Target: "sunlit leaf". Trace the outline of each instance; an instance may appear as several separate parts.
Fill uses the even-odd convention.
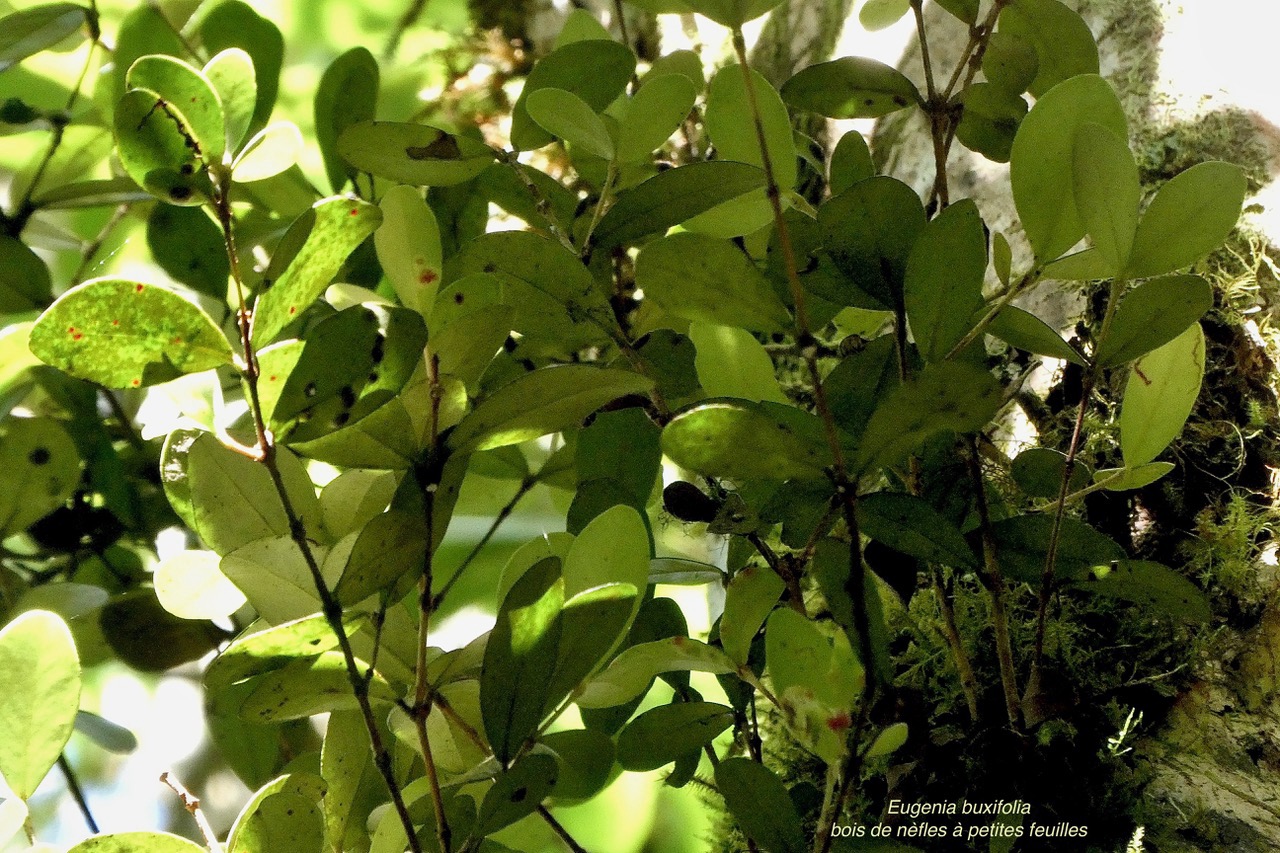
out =
[[[35,610],[21,614],[0,630],[0,676],[6,688],[0,692],[0,773],[11,790],[22,800],[29,799],[51,767],[56,763],[72,731],[81,692],[80,665],[70,631],[60,617],[47,611]]]
[[[1221,245],[1235,227],[1239,217],[1247,187],[1243,170],[1234,164],[1212,161],[1194,166],[1170,180],[1157,192],[1139,223],[1127,272],[1133,276],[1149,276],[1169,272],[1195,262]]]
[[[232,165],[233,175],[237,181],[246,182],[264,180],[280,173],[294,165],[306,146],[296,125],[288,121],[270,123],[249,140]]]
[[[1199,394],[1205,370],[1205,336],[1199,324],[1194,323],[1179,336],[1134,362],[1125,387],[1120,418],[1120,446],[1126,466],[1135,467],[1154,460],[1181,432]]]
[[[208,551],[181,551],[164,559],[156,566],[153,577],[157,597],[166,610],[178,617],[188,619],[215,619],[229,617],[245,603],[245,595],[220,572],[218,555]]]
[[[780,481],[795,478],[818,478],[831,462],[830,451],[822,439],[821,427],[815,416],[779,405],[755,404],[739,400],[723,400],[700,404],[676,416],[663,430],[662,447],[667,456],[681,466],[704,475],[737,479],[767,479]]]
[[[6,418],[0,426],[0,538],[23,530],[37,520],[66,503],[72,496],[80,481],[81,458],[73,438],[62,424],[50,418]]]

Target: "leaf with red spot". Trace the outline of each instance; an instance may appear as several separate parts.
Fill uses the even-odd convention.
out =
[[[300,313],[317,300],[338,273],[347,257],[381,224],[382,214],[378,207],[353,198],[334,197],[317,202],[306,215],[314,214],[314,221],[303,245],[277,280],[264,283],[265,291],[259,295],[254,307],[253,339],[255,346],[262,347],[274,341],[282,330]]]
[[[233,351],[225,335],[203,310],[177,293],[164,288],[121,279],[99,279],[77,286],[58,299],[37,321],[30,334],[30,350],[43,361],[74,376],[114,388],[129,388],[158,384],[181,376],[233,363]]]

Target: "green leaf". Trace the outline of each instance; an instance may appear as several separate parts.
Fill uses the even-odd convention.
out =
[[[831,464],[830,451],[822,439],[821,425],[814,416],[789,407],[732,400],[721,400],[702,403],[677,415],[664,429],[662,439],[663,452],[678,465],[700,474],[737,480],[765,479],[779,481],[795,478],[814,479],[822,477],[824,469]]]
[[[1160,613],[1188,623],[1207,624],[1212,615],[1210,603],[1204,593],[1183,575],[1159,563],[1146,561],[1123,560],[1104,567],[1097,567],[1075,584],[1075,588],[1148,606]]]
[[[1080,15],[1057,0],[1015,0],[1002,10],[998,21],[999,30],[1017,37],[1034,46],[1038,59],[1036,76],[1028,88],[1031,94],[1038,98],[1056,85],[1078,75],[1093,75],[1099,73],[1099,51],[1088,26]]]
[[[249,722],[266,723],[300,719],[324,712],[358,710],[359,706],[353,692],[343,653],[330,651],[310,659],[296,659],[279,668],[255,677],[252,691],[240,708],[240,716]],[[369,698],[376,705],[393,702],[397,694],[380,675],[376,674],[368,683]],[[361,674],[368,669],[362,661],[359,665]]]
[[[622,704],[643,693],[659,673],[678,671],[695,671],[722,674],[734,673],[739,668],[720,650],[682,635],[631,646],[618,655],[605,670],[588,682],[575,700],[581,708],[607,708]]]
[[[762,169],[745,163],[718,160],[697,162],[661,172],[634,187],[619,194],[615,202],[604,215],[593,235],[593,243],[600,249],[632,243],[652,234],[665,232],[669,228],[764,187],[765,179]]]
[[[326,785],[323,802],[326,848],[339,851],[345,849],[344,841],[353,822],[360,819],[360,792],[362,777],[373,769],[368,733],[361,714],[357,712],[339,712],[331,715],[326,728],[321,754],[321,775]]]
[[[660,429],[641,408],[632,407],[598,414],[579,434],[575,458],[579,485],[606,478],[616,483],[629,500],[629,505],[643,516],[661,469]],[[632,580],[627,578],[604,578],[615,580]],[[638,589],[645,585],[640,581]]]
[[[0,539],[24,530],[34,522],[66,503],[76,491],[81,479],[81,458],[73,438],[59,422],[51,418],[11,418],[4,419],[0,433]]]
[[[564,562],[563,573],[566,598],[609,583],[629,584],[641,593],[648,584],[649,556],[649,538],[644,522],[637,510],[628,506],[618,505],[595,518],[575,539]]]
[[[1099,483],[1107,482],[1106,491],[1125,491],[1143,488],[1157,481],[1172,471],[1177,466],[1168,462],[1152,462],[1128,468],[1099,469],[1094,475],[1094,482]]]
[[[20,799],[29,800],[51,767],[56,763],[72,732],[81,692],[81,670],[71,633],[61,618],[49,611],[35,610],[20,614],[0,631],[0,676],[6,688],[0,694],[0,772],[8,786]]]
[[[418,579],[425,563],[427,536],[424,519],[400,511],[392,510],[375,517],[361,530],[346,561],[339,580],[333,591],[334,597],[345,606],[353,606],[372,594],[396,584]]]
[[[729,241],[690,233],[678,233],[650,243],[644,247],[636,261],[636,283],[644,292],[646,299],[651,299],[666,312],[695,322],[731,326],[761,332],[780,332],[790,327],[790,315],[772,287],[746,254]]]
[[[271,21],[255,12],[251,6],[239,0],[230,0],[217,5],[201,22],[199,30],[200,40],[207,51],[213,53],[239,47],[250,56],[255,72],[257,98],[249,131],[265,126],[276,102],[284,50],[283,38],[278,28]],[[173,55],[184,55],[185,49],[180,41]],[[168,31],[169,26],[161,20],[158,25]]]
[[[855,184],[875,176],[876,170],[869,147],[863,134],[856,131],[849,131],[842,135],[831,155],[829,166],[829,185],[832,196],[837,195]]]
[[[912,82],[892,66],[864,57],[845,57],[809,66],[791,77],[782,87],[782,98],[790,106],[836,119],[877,118],[922,102],[920,94]],[[901,3],[906,8],[906,0]]]
[[[652,388],[651,380],[629,371],[580,364],[545,368],[525,374],[499,389],[478,405],[458,426],[448,440],[449,446],[457,451],[485,450],[521,442],[578,425],[590,414],[611,401],[630,394],[645,394]]]
[[[1040,586],[1055,518],[1050,514],[1032,514],[1016,516],[993,524],[992,529],[1000,566],[1006,579],[1024,582],[1035,588]],[[1108,564],[1124,558],[1123,550],[1114,541],[1081,521],[1065,516],[1061,521],[1061,529],[1055,564],[1055,577],[1065,582],[1080,579],[1091,567]]]
[[[52,300],[51,279],[48,269],[38,255],[19,239],[7,236],[0,236],[0,316],[35,310],[42,310]]]
[[[551,88],[564,90],[578,97],[595,113],[602,111],[625,89],[635,70],[636,58],[629,48],[611,40],[590,40],[571,43],[558,48],[538,61],[530,72],[523,89],[512,110],[510,139],[516,150],[532,150],[550,143],[554,137],[535,122],[528,109],[528,98],[539,90]]]
[[[316,140],[323,157],[327,176],[334,192],[340,192],[349,179],[353,179],[358,172],[348,165],[338,153],[338,140],[348,127],[358,122],[371,121],[375,118],[380,84],[379,65],[368,49],[362,46],[352,48],[339,56],[325,69],[316,92],[314,107]]]
[[[182,375],[231,364],[234,356],[224,334],[199,307],[166,288],[120,279],[97,279],[68,290],[38,320],[30,335],[31,352],[47,363],[74,376],[114,388],[135,388],[165,382]]]
[[[1205,367],[1205,339],[1200,324],[1194,323],[1176,338],[1135,361],[1125,387],[1120,418],[1120,443],[1125,466],[1134,467],[1154,460],[1181,432],[1199,394]]]
[[[761,16],[780,4],[783,0],[682,0],[682,5],[726,27],[734,28]]]
[[[1123,297],[1117,308],[1107,335],[1099,344],[1096,359],[1102,367],[1111,367],[1129,362],[1163,345],[1184,332],[1213,306],[1213,291],[1208,282],[1198,276],[1178,275],[1148,281],[1135,288]]]
[[[982,287],[987,265],[986,236],[982,219],[973,200],[964,199],[948,207],[927,225],[912,249],[907,265],[904,289],[904,301],[912,333],[922,356],[928,361],[935,362],[944,359],[970,328],[972,309],[982,301]]]
[[[878,758],[888,756],[905,744],[909,734],[907,723],[898,722],[888,726],[880,732],[867,750],[866,758]]]
[[[209,689],[218,691],[256,675],[275,670],[296,659],[310,659],[337,647],[339,640],[323,614],[316,613],[260,630],[239,636],[212,661],[206,670],[203,680]],[[353,636],[369,620],[364,614],[348,615],[342,620],[348,636]]]
[[[679,128],[692,109],[699,90],[692,80],[679,73],[649,77],[629,100],[618,130],[618,159],[625,163],[639,163],[648,161],[652,152],[664,145],[674,131]]]
[[[235,180],[243,183],[264,180],[285,171],[296,163],[305,146],[301,134],[296,125],[288,121],[280,121],[269,124],[252,137],[231,165]]]
[[[250,55],[238,48],[228,48],[213,56],[203,69],[202,73],[218,96],[222,106],[226,135],[226,149],[235,153],[244,140],[250,126],[256,106],[258,90],[255,70]]]
[[[130,89],[141,89],[153,94],[164,101],[158,109],[170,117],[179,116],[187,131],[198,146],[194,152],[207,164],[221,163],[226,146],[226,131],[221,104],[210,81],[199,71],[172,56],[151,55],[139,58],[129,69],[126,75],[126,86]]]
[[[1034,44],[1009,30],[999,30],[992,34],[982,60],[983,73],[991,84],[1011,94],[1020,95],[1032,85],[1039,71],[1039,58]]]
[[[515,584],[503,600],[487,644],[480,679],[480,696],[485,734],[499,762],[508,762],[541,723],[556,663],[562,623],[558,617],[564,605],[564,588],[558,558],[547,558],[534,565]]]
[[[221,572],[240,589],[259,616],[270,624],[281,624],[318,611],[321,606],[314,579],[306,559],[290,535],[276,535],[256,538],[224,555],[220,565]],[[312,557],[321,564],[329,552],[327,547],[311,545]],[[331,575],[324,578],[327,584],[333,585],[337,579]]]
[[[708,396],[729,397],[757,402],[766,401],[782,404],[788,403],[778,383],[772,360],[762,344],[751,333],[739,328],[692,323],[689,330],[689,338],[696,348],[695,367],[699,381]]]
[[[994,162],[1008,162],[1017,131],[1028,110],[1025,100],[1017,94],[1010,93],[988,83],[971,84],[960,96],[963,112],[955,137],[969,149],[979,153]]]
[[[1129,276],[1138,277],[1158,275],[1192,264],[1220,246],[1236,226],[1248,186],[1242,169],[1234,164],[1212,161],[1193,166],[1170,180],[1156,193],[1138,225],[1131,257],[1126,271]]]
[[[382,217],[378,207],[355,199],[336,197],[317,202],[304,217],[311,217],[311,226],[305,233],[305,241],[283,271],[269,270],[261,285],[262,290],[254,305],[253,339],[256,346],[262,347],[274,341],[282,330],[314,303],[337,274],[346,259],[379,225]]]
[[[881,401],[899,382],[897,355],[892,336],[886,335],[875,339],[863,350],[843,359],[828,375],[824,383],[829,403],[838,426],[854,440],[861,437],[871,416]]]
[[[160,832],[127,832],[94,836],[72,847],[67,853],[203,853],[205,848],[177,835]]]
[[[552,713],[570,692],[575,689],[610,656],[624,636],[639,608],[644,587],[629,583],[606,583],[578,593],[567,599],[559,619],[561,623],[555,668],[549,684],[543,713]],[[645,559],[646,576],[642,584],[647,582],[647,559]],[[647,542],[641,542],[644,549],[647,554]]]
[[[1016,348],[1039,355],[1060,359],[1083,366],[1086,361],[1079,352],[1044,321],[1024,310],[1012,305],[1005,305],[987,327],[986,332]],[[976,323],[981,316],[975,316],[971,322]],[[984,308],[979,315],[987,313]]]
[[[83,28],[91,12],[85,7],[68,3],[55,3],[18,10],[0,18],[0,74],[30,56],[53,47]]]
[[[162,559],[156,567],[153,574],[156,596],[165,610],[183,619],[220,619],[229,617],[246,603],[245,595],[220,571],[218,554],[208,551],[182,551]]]
[[[1039,498],[1057,500],[1060,494],[1066,467],[1067,455],[1055,449],[1044,447],[1033,447],[1022,452],[1014,459],[1009,471],[1017,485],[1028,495]],[[1078,459],[1073,467],[1071,479],[1068,485],[1068,494],[1082,489],[1088,485],[1093,475],[1089,466]]]
[[[40,191],[32,200],[38,207],[48,210],[109,206],[147,201],[152,198],[151,194],[144,191],[129,177],[123,176],[117,178],[77,181]]]
[[[699,750],[733,724],[733,711],[728,706],[705,702],[677,702],[650,709],[631,721],[619,734],[617,740],[617,761],[626,770],[641,772],[657,769],[676,760],[685,754]]]
[[[721,158],[750,164],[762,168],[764,162],[746,79],[741,66],[729,65],[717,72],[708,86],[704,119],[705,127]],[[764,134],[775,181],[783,190],[795,187],[798,173],[796,147],[787,109],[777,92],[763,76],[752,69],[751,78],[757,108],[763,124]]]
[[[1086,229],[1076,205],[1074,186],[1074,149],[1076,132],[1085,123],[1096,123],[1123,139],[1127,139],[1127,124],[1122,106],[1110,85],[1099,76],[1087,74],[1065,81],[1043,95],[1021,123],[1011,151],[1011,177],[1014,200],[1020,219],[1037,258],[1047,262],[1059,257],[1083,237]],[[1006,7],[1006,14],[1015,7]]]
[[[977,431],[987,424],[1004,402],[1000,385],[989,372],[971,364],[959,362],[940,362],[928,366],[918,376],[894,389],[876,409],[869,421],[856,456],[856,464],[859,468],[891,466],[928,438],[941,432],[967,433]]]
[[[606,160],[613,160],[615,155],[615,143],[603,120],[584,100],[573,93],[562,89],[548,87],[532,92],[525,101],[526,109],[533,120],[547,132],[577,149]]]
[[[720,626],[720,639],[726,655],[739,665],[746,665],[751,643],[786,588],[783,580],[773,571],[757,566],[748,566],[737,573],[726,589],[723,615]]]
[[[867,0],[859,12],[859,21],[866,30],[875,31],[889,27],[905,16],[910,7],[909,0]]]
[[[339,156],[354,169],[413,186],[451,186],[471,180],[493,164],[495,153],[483,141],[465,136],[455,135],[429,125],[365,120],[350,124],[339,135],[336,149]]]
[[[829,635],[813,621],[789,608],[779,608],[770,615],[765,629],[766,655],[768,670],[775,692],[790,699],[800,693],[824,707],[828,713],[849,711],[862,687],[864,676],[863,667],[855,658],[845,633],[837,631]]]
[[[122,662],[143,672],[158,673],[200,659],[216,648],[225,638],[225,632],[208,622],[181,619],[165,611],[151,590],[136,589],[115,597],[101,609],[98,621],[101,631],[115,656]]]
[[[520,759],[508,770],[499,774],[491,788],[486,793],[480,806],[475,828],[473,832],[476,837],[487,836],[533,813],[557,786],[559,771],[558,763],[554,757],[544,754],[530,754]]]
[[[155,196],[172,204],[191,206],[203,204],[211,195],[212,188],[197,150],[192,144],[193,136],[183,116],[146,89],[136,89],[126,93],[115,107],[114,126],[118,155],[127,174],[140,186]]]
[[[443,267],[440,231],[435,217],[418,190],[404,186],[396,186],[384,193],[381,203],[383,219],[375,235],[375,245],[379,262],[402,304],[420,313],[429,321],[438,289]]]
[[[557,36],[553,49],[569,43],[597,39],[608,40],[612,38],[607,28],[590,12],[584,8],[574,8],[565,19],[560,32]]]
[[[295,772],[274,779],[255,792],[237,818],[227,838],[226,853],[266,853],[284,848],[318,850],[323,840],[319,803],[324,793],[324,779],[307,772]]]
[[[553,752],[560,763],[558,780],[555,787],[554,795],[557,803],[573,802],[589,799],[601,791],[609,783],[615,761],[615,747],[611,738],[598,730],[590,729],[571,729],[551,733],[541,738],[539,742]]]
[[[394,494],[398,480],[394,473],[386,471],[369,471],[356,469],[343,472],[323,487],[319,499],[324,528],[334,540],[361,529],[388,506]]]
[[[906,184],[890,177],[874,177],[856,184],[828,201],[819,209],[819,222],[822,227],[825,247],[837,266],[857,288],[873,297],[886,307],[894,305],[901,295],[909,255],[915,242],[926,226],[927,220],[920,197]],[[843,304],[858,304],[855,300]]]
[[[977,23],[980,5],[980,0],[937,0],[938,5],[963,22],[972,25]]]
[[[803,853],[807,847],[800,819],[795,805],[782,781],[771,770],[760,763],[744,757],[737,757],[721,761],[715,770],[715,783],[733,817],[746,835],[750,838],[766,853]]]
[[[271,477],[265,466],[224,446],[209,433],[180,430],[170,434],[161,458],[161,477],[168,497],[175,510],[212,550],[224,555],[254,540],[289,534],[289,525]],[[309,531],[320,531],[319,507],[311,481],[300,461],[286,449],[277,453],[277,463],[295,513],[304,520]]]
[[[119,24],[112,56],[113,67],[108,102],[116,103],[125,92],[125,79],[129,69],[135,61],[143,56],[157,54],[176,56],[189,55],[182,40],[169,24],[162,11],[155,7],[145,5],[134,7]]]
[[[112,753],[120,755],[133,753],[138,747],[137,737],[128,729],[91,712],[80,710],[76,714],[74,729],[89,739],[96,745]]]
[[[857,518],[860,531],[871,538],[898,551],[925,561],[962,569],[977,569],[977,562],[972,551],[958,528],[920,497],[903,493],[878,492],[859,500]]]
[[[1142,197],[1137,165],[1125,139],[1097,123],[1085,122],[1076,131],[1073,152],[1074,193],[1077,209],[1095,248],[1112,271],[1117,274],[1128,262],[1138,222],[1138,205]]]
[[[147,244],[153,259],[174,279],[221,302],[226,300],[230,270],[225,241],[221,230],[203,209],[177,206],[161,203],[155,205],[147,218]]]

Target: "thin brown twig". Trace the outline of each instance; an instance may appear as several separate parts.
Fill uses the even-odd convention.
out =
[[[548,824],[556,834],[566,845],[573,853],[588,853],[568,832],[551,813],[544,805],[537,806],[537,812]]]
[[[67,758],[65,752],[59,755],[57,763],[66,781],[68,790],[85,820],[90,832],[97,834],[100,830],[76,775]]]
[[[200,800],[193,795],[168,771],[164,771],[159,775],[159,780],[170,788],[178,797],[185,810],[192,815],[205,841],[210,853],[222,853],[222,848],[215,833],[201,809]]]

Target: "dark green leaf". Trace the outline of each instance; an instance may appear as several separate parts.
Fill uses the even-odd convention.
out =
[[[12,12],[0,19],[0,74],[15,64],[35,54],[55,46],[84,26],[90,13],[85,7],[68,3],[56,3],[31,7]]]
[[[631,505],[642,513],[652,493],[661,468],[660,429],[640,408],[628,408],[601,413],[580,432],[575,456],[579,482],[583,483],[607,477],[616,481],[628,497]]]
[[[536,730],[541,721],[557,659],[562,623],[559,617],[565,600],[559,558],[546,558],[530,568],[514,585],[501,604],[496,623],[487,643],[481,672],[480,697],[485,733],[499,761],[507,762],[516,754],[524,740]]]
[[[157,673],[200,659],[216,648],[225,638],[224,632],[209,622],[182,619],[167,612],[160,604],[152,590],[136,589],[112,600],[100,610],[99,623],[103,635],[116,657],[133,668],[146,672]]]
[[[1167,343],[1184,332],[1213,306],[1213,291],[1208,282],[1198,276],[1178,275],[1148,281],[1131,290],[1120,302],[1107,336],[1100,342],[1096,358],[1101,367],[1109,367],[1127,363]]]
[[[81,671],[75,645],[67,625],[59,616],[45,610],[33,610],[17,616],[0,631],[0,675],[6,687],[0,694],[0,771],[10,789],[23,801],[30,798],[59,757],[72,732],[81,693]]]
[[[961,94],[963,114],[955,136],[963,145],[995,162],[1008,162],[1017,131],[1028,110],[1025,100],[1017,94],[1012,94],[988,83],[974,83]]]
[[[977,563],[972,551],[959,530],[924,500],[913,495],[903,493],[877,492],[858,501],[858,525],[862,533],[895,549],[921,560],[962,569],[977,569]]]
[[[580,424],[590,414],[609,402],[629,394],[646,394],[652,386],[651,380],[629,371],[603,368],[582,364],[546,368],[524,375],[493,393],[464,418],[449,439],[449,445],[456,450],[483,450],[521,442]]]
[[[378,207],[355,199],[336,197],[316,202],[307,216],[313,216],[311,227],[305,233],[305,241],[283,271],[276,270],[273,263],[261,285],[262,290],[254,306],[253,340],[260,348],[274,341],[285,327],[291,323],[317,299],[337,274],[346,258],[379,226],[382,217]]]
[[[684,636],[674,636],[667,639],[644,642],[626,649],[614,659],[604,671],[590,680],[576,700],[581,708],[606,708],[622,704],[642,694],[658,673],[695,671],[722,674],[735,673],[738,668],[721,650]]]
[[[983,57],[982,65],[983,73],[991,84],[1011,94],[1020,95],[1031,86],[1039,71],[1039,59],[1034,44],[1009,30],[1001,30],[993,33]]]
[[[155,261],[174,279],[219,301],[226,300],[230,267],[222,231],[202,209],[161,204],[155,205],[147,220],[147,244]]]
[[[117,178],[79,181],[51,188],[41,192],[32,200],[41,209],[74,209],[101,206],[111,206],[149,200],[153,196],[139,188],[131,178],[124,176]]]
[[[859,468],[891,466],[928,438],[940,432],[966,433],[979,430],[993,417],[1003,403],[1000,385],[988,371],[970,364],[959,362],[941,362],[929,366],[915,378],[893,390],[877,408],[867,424],[856,458]]]
[[[638,607],[641,589],[631,583],[607,583],[572,595],[564,604],[560,617],[559,643],[554,671],[549,680],[545,713],[550,713],[591,673],[606,659],[630,625],[632,616]],[[647,557],[644,561],[647,571]]]
[[[859,288],[887,307],[895,304],[901,295],[908,257],[915,242],[927,223],[923,205],[915,191],[900,181],[887,177],[874,177],[856,184],[828,201],[819,209],[819,221],[823,229],[825,247],[839,268]]]
[[[530,94],[545,88],[561,89],[576,95],[594,111],[603,111],[624,89],[634,73],[636,60],[629,47],[610,40],[590,40],[571,43],[560,47],[538,61],[530,73],[512,111],[511,128],[511,143],[517,150],[529,150],[541,147],[551,142],[553,137],[535,122],[529,113],[527,104]]]
[[[1013,305],[1005,305],[987,327],[987,332],[1016,348],[1039,355],[1060,359],[1082,366],[1086,363],[1081,354],[1046,323],[1028,312]],[[981,318],[975,315],[972,322],[976,322]],[[979,314],[986,313],[984,308]]]
[[[661,172],[631,189],[621,193],[602,218],[593,236],[594,245],[604,248],[631,243],[655,233],[664,233],[667,229],[765,186],[763,170],[749,164],[730,161],[708,161],[694,163]]]
[[[728,706],[704,702],[681,702],[656,707],[640,715],[623,729],[617,738],[617,761],[625,769],[633,771],[653,770],[670,763],[686,753],[700,749],[733,724],[733,712]]]
[[[663,430],[662,449],[678,465],[701,474],[738,480],[765,479],[780,481],[795,478],[817,479],[831,462],[830,451],[823,440],[820,422],[812,415],[783,405],[755,404],[739,400],[704,402],[676,416]]]
[[[831,155],[829,167],[829,184],[832,195],[837,195],[857,183],[870,178],[877,174],[869,147],[863,134],[855,130],[842,135]]]
[[[1034,46],[1038,59],[1036,76],[1028,88],[1032,95],[1038,98],[1058,84],[1078,75],[1090,75],[1099,73],[1099,57],[1098,48],[1087,25],[1080,15],[1057,0],[1015,0],[1002,10],[998,24],[999,30],[1017,37]]]
[[[413,186],[450,186],[470,181],[494,163],[495,152],[482,141],[465,136],[454,135],[428,125],[364,120],[349,125],[341,132],[336,145],[337,154],[354,169]]]
[[[992,530],[995,539],[998,562],[1005,578],[1028,583],[1034,588],[1039,588],[1045,566],[1054,520],[1052,513],[1017,516],[994,523]],[[1086,524],[1066,516],[1062,519],[1055,566],[1055,577],[1064,581],[1078,580],[1092,567],[1111,563],[1124,558],[1123,550],[1112,540]]]
[[[1076,130],[1073,157],[1074,192],[1077,209],[1095,248],[1113,274],[1119,273],[1128,262],[1138,222],[1138,204],[1142,196],[1137,165],[1125,139],[1098,124],[1086,122]]]
[[[1127,273],[1136,277],[1159,275],[1193,263],[1220,246],[1234,228],[1239,218],[1247,187],[1243,171],[1236,165],[1212,160],[1191,167],[1165,184],[1152,200],[1138,225]]]
[[[337,152],[338,140],[348,126],[360,122],[375,119],[380,79],[378,63],[365,47],[355,47],[340,55],[325,70],[316,93],[314,105],[316,140],[324,159],[326,173],[334,192],[340,192],[348,179],[354,178],[356,170],[349,166]]]
[[[42,310],[52,300],[51,279],[48,269],[38,255],[20,240],[7,236],[0,236],[0,316],[35,310]]]
[[[114,104],[125,92],[125,80],[128,70],[137,59],[147,55],[189,56],[182,40],[169,24],[162,11],[157,7],[146,5],[135,6],[119,25],[112,57],[112,71],[110,95],[110,103]]]
[[[520,759],[508,770],[498,775],[492,787],[487,791],[481,804],[474,833],[478,836],[488,835],[512,824],[535,811],[557,786],[559,771],[557,759],[545,754],[531,754]]]
[[[595,729],[571,729],[551,733],[541,738],[539,742],[554,752],[560,763],[558,780],[555,786],[554,796],[557,802],[570,802],[588,799],[601,791],[609,781],[615,761],[615,748],[612,738]]]
[[[899,368],[893,338],[887,335],[875,339],[861,351],[845,358],[828,375],[824,383],[829,403],[838,426],[854,439],[860,438],[872,414],[883,399],[899,382]]]
[[[904,300],[912,334],[925,361],[935,362],[944,359],[970,328],[972,310],[982,301],[982,287],[987,265],[986,236],[981,216],[972,200],[965,199],[949,206],[927,225],[912,249],[908,260],[904,289]]]
[[[1139,358],[1133,365],[1125,387],[1120,419],[1120,443],[1125,465],[1132,468],[1154,460],[1181,432],[1199,394],[1205,370],[1205,336],[1199,324],[1194,323],[1175,339]]]
[[[692,11],[703,15],[724,26],[733,28],[759,17],[777,6],[783,0],[681,0],[682,5],[686,6]]]
[[[1204,624],[1209,622],[1212,614],[1209,600],[1202,591],[1183,575],[1161,564],[1147,561],[1123,560],[1104,567],[1097,567],[1076,583],[1075,588],[1148,606],[1157,611],[1185,622]]]
[[[743,757],[722,760],[715,770],[715,782],[731,814],[748,837],[755,841],[765,853],[803,853],[807,848],[799,816],[784,784],[774,773],[762,764]]]
[[[920,103],[922,98],[913,83],[895,68],[872,59],[861,57],[845,57],[805,68],[787,81],[782,88],[782,98],[790,106],[838,119],[877,118]]]
[[[166,288],[118,279],[100,279],[77,286],[63,295],[42,315],[31,332],[30,345],[33,353],[49,364],[75,376],[113,388],[135,388],[165,382],[182,375],[231,364],[233,355],[229,342],[212,320],[196,305]]]
[[[1015,482],[1024,492],[1033,497],[1056,500],[1059,496],[1066,469],[1066,455],[1052,448],[1036,447],[1021,452],[1013,461],[1010,472]],[[1089,466],[1077,460],[1073,468],[1071,479],[1068,485],[1068,494],[1086,487],[1094,475]]]
[[[1064,82],[1042,96],[1021,124],[1011,152],[1011,177],[1014,200],[1022,223],[1037,258],[1043,261],[1056,260],[1085,235],[1085,225],[1076,207],[1074,187],[1074,141],[1077,130],[1086,123],[1097,123],[1123,139],[1127,139],[1127,124],[1122,106],[1109,84],[1096,75],[1083,75]]]

